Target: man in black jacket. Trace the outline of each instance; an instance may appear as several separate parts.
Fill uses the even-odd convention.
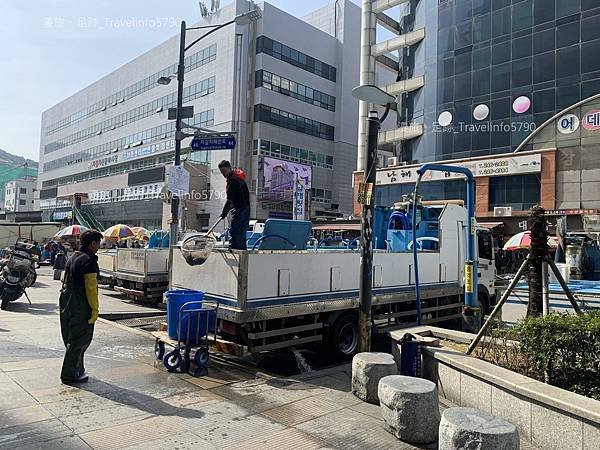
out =
[[[103,236],[96,230],[87,230],[81,236],[81,248],[66,263],[63,288],[59,297],[61,334],[66,348],[61,374],[61,381],[65,384],[72,384],[86,382],[88,378],[85,372],[84,363],[84,354],[92,340],[95,323],[98,317],[99,306],[97,277],[99,272],[97,253]]]
[[[249,191],[246,183],[243,178],[237,175],[234,171],[229,161],[223,159],[218,166],[222,174],[226,179],[226,191],[227,199],[220,217],[225,218],[231,210],[232,218],[230,230],[230,249],[246,250],[246,231],[249,225],[250,213]]]

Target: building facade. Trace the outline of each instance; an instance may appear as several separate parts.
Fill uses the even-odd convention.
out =
[[[17,179],[9,182],[5,185],[4,200],[4,208],[6,212],[29,212],[34,210],[34,192],[37,186],[37,182],[35,178],[26,178],[24,179]]]
[[[528,209],[536,203],[559,213],[570,210],[574,216],[600,208],[600,127],[583,121],[593,120],[599,104],[593,100],[571,110],[566,109],[600,92],[600,3],[595,0],[391,0],[386,2],[368,2],[376,5],[399,6],[399,17],[387,19],[397,21],[405,36],[421,31],[423,38],[417,42],[399,47],[375,42],[371,47],[395,51],[389,56],[399,61],[399,78],[417,89],[403,89],[399,98],[398,125],[411,126],[412,136],[399,131],[400,140],[382,155],[378,178],[382,184],[376,195],[381,204],[390,205],[412,189],[416,167],[425,162],[439,161],[471,167],[477,179],[477,215],[480,221],[502,221],[514,225],[522,223]],[[464,181],[443,174],[435,177],[424,187],[425,195],[435,199],[465,198]],[[386,21],[378,10],[377,21],[379,25]],[[562,127],[561,122],[568,113],[566,124],[578,124]],[[387,141],[383,132],[379,140]]]
[[[357,121],[357,104],[349,94],[358,81],[360,9],[348,0],[318,10],[303,19],[296,18],[267,3],[254,4],[244,0],[236,0],[206,17],[197,26],[222,24],[258,6],[263,18],[248,26],[230,25],[204,38],[186,52],[184,105],[194,107],[194,116],[185,123],[219,132],[237,132],[237,147],[233,150],[191,151],[189,137],[182,142],[182,159],[206,166],[206,172],[192,175],[203,178],[202,192],[192,192],[182,206],[182,215],[192,209],[203,229],[220,214],[224,201],[225,182],[217,167],[220,160],[227,159],[245,171],[251,192],[252,216],[258,218],[291,216],[291,193],[285,192],[278,200],[263,195],[265,158],[288,162],[293,169],[311,172],[311,215],[352,213],[352,192],[348,182],[356,165],[355,125]],[[176,73],[179,36],[175,36],[56,105],[43,113],[40,145],[39,204],[47,220],[66,218],[74,205],[93,213],[105,226],[121,222],[153,228],[164,227],[169,206],[164,203],[165,166],[171,165],[174,155],[174,121],[167,120],[167,109],[176,105],[176,82],[166,86],[157,84],[158,78]],[[191,30],[186,37],[189,44],[207,30]]]

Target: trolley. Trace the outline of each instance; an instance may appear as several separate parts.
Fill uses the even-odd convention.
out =
[[[158,360],[162,360],[165,367],[169,372],[180,373],[189,373],[192,368],[192,349],[194,353],[193,358],[194,366],[191,375],[198,377],[207,375],[209,364],[209,345],[211,338],[216,342],[217,337],[216,328],[219,303],[208,303],[201,301],[191,301],[182,305],[178,317],[178,339],[171,339],[167,332],[161,331],[151,333],[156,339],[154,349],[155,355]],[[174,348],[165,354],[166,346]]]

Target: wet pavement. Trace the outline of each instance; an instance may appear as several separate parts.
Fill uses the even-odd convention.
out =
[[[216,449],[394,449],[415,448],[398,440],[384,430],[378,406],[364,404],[350,393],[350,368],[348,364],[291,376],[273,375],[244,362],[218,355],[213,357],[208,376],[200,378],[167,372],[153,356],[153,341],[147,332],[100,319],[96,325],[94,340],[86,355],[86,367],[90,375],[90,382],[78,388],[63,385],[58,381],[63,352],[58,325],[57,297],[60,283],[52,280],[50,273],[41,271],[38,284],[28,290],[33,306],[22,300],[11,304],[8,311],[0,311],[0,449],[108,449],[117,448],[138,449],[183,448]],[[103,292],[100,301],[102,312],[119,299]]]

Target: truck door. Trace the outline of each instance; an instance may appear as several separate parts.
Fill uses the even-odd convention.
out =
[[[486,304],[481,306],[487,309],[495,303],[495,284],[496,274],[493,238],[490,230],[480,227],[477,231],[478,268],[478,284],[480,301]]]

